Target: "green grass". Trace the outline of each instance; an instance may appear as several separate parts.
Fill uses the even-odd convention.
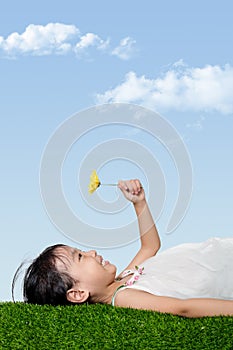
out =
[[[155,312],[118,308],[106,305],[91,305],[56,307],[48,306],[30,305],[19,303],[14,303],[0,303],[0,349],[37,349],[42,350],[59,349],[132,349],[136,350],[141,349],[145,350],[156,349],[217,349],[221,350],[228,349],[233,349],[233,317],[220,317],[193,319],[188,319],[176,316],[160,314]]]

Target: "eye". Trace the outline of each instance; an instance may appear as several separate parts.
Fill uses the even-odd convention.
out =
[[[79,251],[78,256],[79,262],[82,257],[82,255]]]

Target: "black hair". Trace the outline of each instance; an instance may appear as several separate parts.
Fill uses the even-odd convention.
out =
[[[56,267],[56,259],[60,257],[56,253],[57,248],[65,246],[61,244],[57,244],[49,247],[44,250],[31,264],[27,269],[24,277],[23,292],[24,301],[27,303],[45,305],[43,304],[58,305],[63,305],[72,304],[67,300],[66,293],[74,284],[74,280],[65,272],[60,272]],[[22,264],[17,270],[13,280],[12,287],[12,294],[13,296],[14,287],[17,277],[17,275],[22,266]]]

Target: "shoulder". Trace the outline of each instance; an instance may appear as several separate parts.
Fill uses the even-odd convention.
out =
[[[142,308],[142,309],[148,305],[151,301],[156,299],[158,297],[150,293],[135,289],[131,288],[121,288],[117,293],[115,297],[115,306],[125,307],[138,308]]]
[[[140,290],[128,288],[124,288],[118,292],[115,298],[115,306],[120,307],[124,307],[156,311],[164,313],[170,313],[178,315],[183,315],[183,309],[185,305],[184,300],[170,297],[166,297],[154,295]]]

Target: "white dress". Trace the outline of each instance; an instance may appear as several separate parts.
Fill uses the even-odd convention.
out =
[[[200,243],[187,243],[171,248],[156,255],[143,262],[137,270],[124,272],[124,276],[132,274],[130,280],[120,289],[128,288],[132,288],[140,290],[156,295],[174,297],[183,299],[188,298],[208,298],[206,297],[225,299],[233,299],[233,238],[219,239],[221,238],[212,238],[207,241]],[[113,298],[113,306],[116,294],[118,289]]]

